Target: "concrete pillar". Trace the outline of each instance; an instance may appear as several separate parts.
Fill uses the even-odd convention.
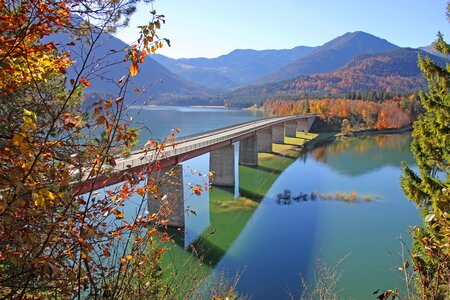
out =
[[[309,132],[316,118],[314,117],[309,117],[308,120],[308,132]]]
[[[301,119],[297,121],[297,130],[301,132],[308,132],[309,128],[308,130],[308,119],[306,118],[302,119]]]
[[[258,148],[257,137],[256,135],[248,138],[244,140],[240,141],[239,154],[239,163],[243,165],[252,166],[257,166],[258,162]]]
[[[279,125],[277,126],[273,126],[272,129],[272,142],[275,143],[279,143],[283,144],[284,142],[284,127],[283,125]]]
[[[293,123],[289,123],[285,124],[285,136],[288,137],[296,137],[296,133],[297,125],[294,121]]]
[[[262,152],[271,153],[272,151],[272,131],[270,128],[265,130],[257,132],[257,136],[258,152]]]
[[[234,152],[234,145],[230,145],[210,152],[210,171],[214,173],[214,175],[211,184],[219,186],[234,186],[235,182],[235,175]]]
[[[177,166],[160,170],[161,171],[155,171],[156,175],[152,174],[155,179],[154,185],[158,187],[158,191],[148,192],[148,210],[150,214],[159,213],[159,220],[165,219],[169,220],[168,225],[175,227],[185,227],[185,221],[184,198],[183,173],[182,164]]]

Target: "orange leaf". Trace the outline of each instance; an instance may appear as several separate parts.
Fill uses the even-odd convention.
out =
[[[130,66],[130,75],[132,76],[136,76],[138,72],[138,64],[136,63],[132,63]]]
[[[89,87],[91,85],[89,81],[84,77],[83,76],[80,80],[80,83],[87,87]]]
[[[147,232],[148,235],[150,235],[154,234],[157,230],[154,228],[148,231]]]
[[[97,119],[97,124],[101,124],[105,123],[106,119],[104,116],[99,116]]]

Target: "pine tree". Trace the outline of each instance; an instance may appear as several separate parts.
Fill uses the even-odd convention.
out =
[[[415,226],[413,234],[413,248],[411,254],[416,277],[416,285],[419,295],[424,299],[450,299],[450,144],[450,96],[449,92],[450,84],[450,63],[444,67],[437,64],[426,57],[419,56],[419,65],[428,83],[428,92],[420,92],[420,98],[425,111],[413,125],[413,140],[411,148],[416,160],[418,169],[418,174],[404,164],[403,169],[403,175],[401,179],[402,188],[407,197],[422,210],[423,226]],[[445,55],[450,55],[450,45],[445,42],[440,32],[434,48]],[[450,3],[447,8],[447,17],[450,17]]]

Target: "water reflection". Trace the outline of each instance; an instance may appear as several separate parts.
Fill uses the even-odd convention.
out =
[[[403,160],[413,163],[409,148],[410,139],[408,134],[346,139],[322,145],[296,158],[273,154],[269,159],[260,159],[258,167],[240,166],[236,168],[238,181],[237,190],[216,187],[199,198],[190,199],[190,207],[196,211],[196,215],[190,214],[186,216],[186,235],[178,240],[181,266],[188,256],[193,257],[204,266],[207,274],[224,271],[232,274],[243,271],[238,287],[240,291],[252,295],[254,299],[288,299],[286,291],[301,292],[299,277],[300,272],[306,279],[311,279],[315,259],[319,254],[331,265],[351,252],[351,256],[342,264],[344,274],[339,287],[343,289],[341,296],[345,298],[367,299],[375,288],[388,288],[402,285],[397,274],[389,270],[398,262],[392,254],[399,250],[398,236],[408,230],[408,226],[420,221],[414,206],[405,199],[401,192],[398,181],[400,175],[399,164]],[[192,168],[207,173],[210,159],[200,157],[187,163],[192,163]]]
[[[276,203],[280,205],[290,205],[296,203],[310,201],[314,201],[318,198],[324,200],[333,200],[349,204],[355,204],[359,202],[371,202],[374,196],[370,195],[360,195],[358,192],[354,191],[349,192],[349,193],[337,191],[333,193],[319,193],[315,191],[308,193],[301,192],[297,194],[293,195],[291,191],[285,188],[282,193],[278,193],[276,199]]]
[[[414,160],[410,150],[411,137],[408,132],[403,134],[393,134],[369,136],[365,136],[357,138],[346,138],[315,147],[310,153],[315,160],[320,162],[325,163],[335,170],[342,174],[352,176],[359,176],[368,173],[386,166],[400,167],[401,161],[405,161],[410,165],[414,165]]]

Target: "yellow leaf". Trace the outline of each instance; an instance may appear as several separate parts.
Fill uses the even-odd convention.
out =
[[[130,66],[130,75],[132,76],[136,76],[138,72],[138,64],[136,63],[132,63]]]
[[[36,115],[35,113],[24,108],[23,111],[24,112],[24,116],[30,117],[31,118],[35,120],[36,119]]]
[[[50,200],[53,201],[55,198],[55,194],[45,189],[43,191],[42,189],[42,193]]]
[[[126,258],[128,260],[132,260],[133,256],[131,255],[127,255]]]
[[[41,194],[37,193],[32,193],[32,197],[34,201],[34,204],[37,206],[45,206],[45,199]]]
[[[36,123],[35,125],[36,118],[36,114],[33,112],[26,109],[23,109],[24,117],[23,115],[23,120],[26,127],[31,129],[34,130],[36,129]]]

